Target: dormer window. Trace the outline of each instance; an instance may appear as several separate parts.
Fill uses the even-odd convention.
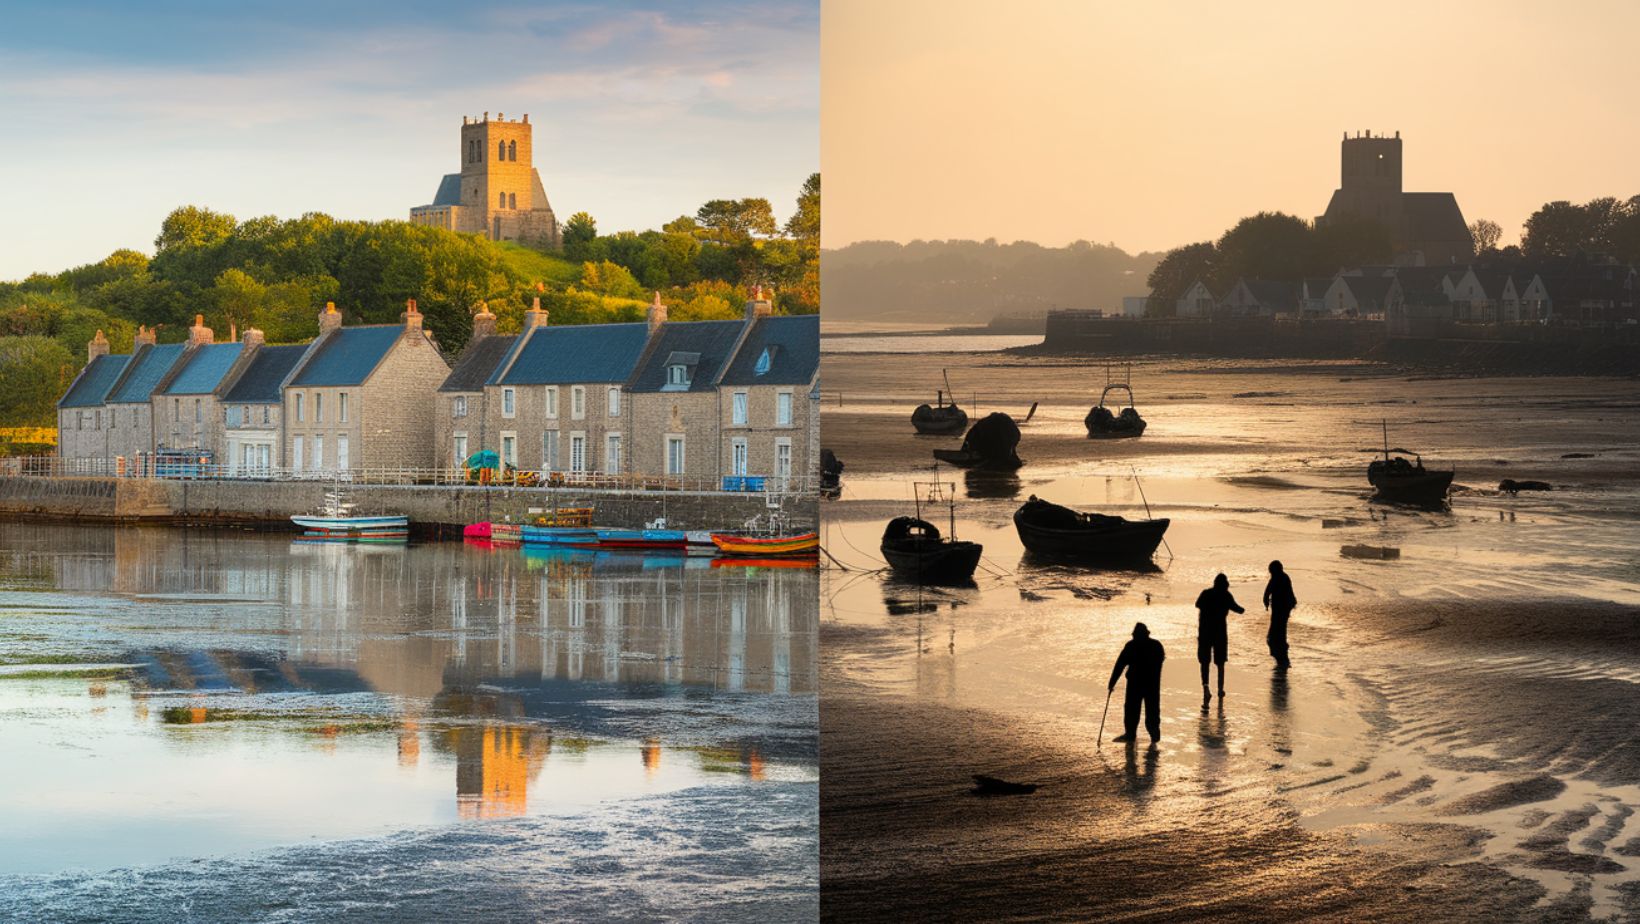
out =
[[[694,352],[673,351],[667,358],[665,363],[666,373],[666,384],[662,387],[662,391],[687,391],[691,387],[694,370],[700,360],[700,353]]]
[[[778,347],[774,345],[770,345],[763,350],[755,365],[755,374],[758,376],[766,375],[771,369]]]
[[[680,363],[667,366],[667,384],[671,386],[689,387],[691,381],[688,367]]]

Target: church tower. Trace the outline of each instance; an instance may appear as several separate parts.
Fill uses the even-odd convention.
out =
[[[460,133],[460,173],[445,175],[432,205],[411,208],[411,221],[468,233],[480,233],[492,240],[511,240],[552,247],[559,245],[559,228],[533,161],[532,127],[527,114],[517,120],[507,120],[502,112],[492,119],[487,111],[481,120],[464,117]]]

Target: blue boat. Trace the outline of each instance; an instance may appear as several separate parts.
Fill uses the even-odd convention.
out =
[[[553,546],[587,548],[596,546],[599,542],[599,530],[588,527],[547,527],[524,525],[522,529],[522,543],[527,546]]]

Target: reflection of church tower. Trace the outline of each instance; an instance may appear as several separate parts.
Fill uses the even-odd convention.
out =
[[[449,730],[450,742],[457,758],[457,776],[456,780],[458,811],[462,818],[494,818],[521,815],[526,811],[528,784],[539,772],[550,752],[551,744],[550,736],[521,727],[488,725],[481,727],[464,726]]]

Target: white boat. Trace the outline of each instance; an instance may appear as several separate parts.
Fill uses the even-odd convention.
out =
[[[304,529],[303,539],[311,541],[401,542],[408,540],[408,517],[401,515],[359,515],[353,512],[356,505],[344,501],[339,490],[326,493],[324,503],[316,513],[291,516],[292,522]]]

